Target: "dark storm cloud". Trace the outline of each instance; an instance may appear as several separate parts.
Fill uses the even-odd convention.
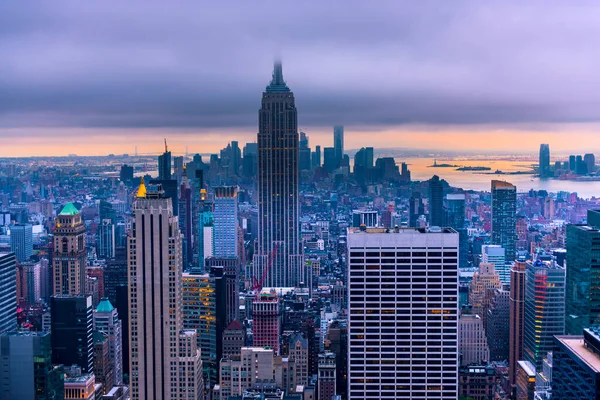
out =
[[[428,2],[379,1],[293,2],[289,1],[231,2],[159,2],[138,0],[125,2],[45,1],[28,8],[21,2],[3,2],[0,6],[0,126],[175,127],[255,127],[261,92],[269,80],[273,58],[282,57],[285,77],[296,96],[301,127],[331,125],[338,122],[355,126],[391,126],[406,123],[449,124],[600,121],[600,56],[597,50],[600,39],[600,5],[595,2],[530,2],[526,3],[445,1]]]

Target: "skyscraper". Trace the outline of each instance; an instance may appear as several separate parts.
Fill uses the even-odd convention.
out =
[[[280,338],[281,320],[279,303],[279,299],[277,295],[273,293],[261,293],[253,304],[253,329],[254,346],[261,347],[269,346],[273,350],[275,354],[279,354],[280,350]]]
[[[339,164],[343,158],[344,152],[344,126],[338,125],[334,127],[334,142],[335,156]]]
[[[17,312],[16,307],[17,301],[16,290],[17,292],[16,275],[16,258],[14,253],[0,253],[0,333],[1,333],[17,329]]]
[[[600,324],[600,226],[593,226],[593,210],[588,210],[588,225],[567,225],[567,232],[566,245],[567,249],[566,262],[566,296],[565,300],[566,314],[566,333],[572,335],[581,335],[584,328]]]
[[[445,225],[454,229],[459,233],[459,267],[464,268],[468,267],[468,259],[469,243],[468,234],[465,225],[465,208],[466,196],[463,192],[456,194],[448,194],[446,197],[447,210],[446,208],[446,221]]]
[[[93,313],[93,318],[94,330],[104,333],[108,337],[109,359],[110,367],[113,371],[115,379],[115,383],[120,386],[123,382],[123,345],[122,324],[117,309],[113,307],[108,298],[103,298],[96,309]]]
[[[491,183],[491,225],[492,235],[491,240],[493,244],[501,245],[505,249],[506,261],[510,262],[514,261],[516,254],[516,187],[508,182],[503,181],[493,180]]]
[[[12,225],[10,228],[10,238],[11,252],[15,253],[17,260],[21,263],[28,261],[33,252],[33,245],[32,226],[29,224],[25,225]]]
[[[54,364],[62,364],[66,366],[77,365],[86,373],[93,373],[94,358],[93,337],[93,312],[91,296],[80,296],[56,295],[51,298],[51,328],[52,360]]]
[[[595,399],[600,399],[600,333],[597,328],[588,328],[583,330],[583,336],[556,336],[553,354],[552,381],[552,398],[564,400]]]
[[[347,281],[349,304],[348,399],[456,399],[458,391],[458,354],[457,335],[458,301],[458,234],[451,228],[430,231],[423,229],[394,229],[389,232],[382,228],[349,228],[347,237],[348,257],[348,276]]]
[[[552,351],[554,344],[553,340],[554,335],[563,335],[565,326],[565,268],[552,261],[545,262],[537,260],[533,262],[527,262],[526,274],[523,353],[525,360],[531,362],[537,369],[541,369],[543,359],[548,351]]]
[[[47,399],[62,399],[64,388],[62,366],[52,365],[50,332],[11,331],[2,335],[0,339],[0,399],[34,400]]]
[[[494,268],[499,277],[501,282],[508,287],[510,284],[510,265],[506,263],[505,251],[502,246],[496,245],[482,245],[482,263],[490,263],[494,264]]]
[[[333,147],[325,147],[323,151],[323,165],[326,170],[330,173],[337,169],[339,166],[339,162],[336,157],[336,149]]]
[[[313,169],[321,166],[321,146],[317,145],[316,147],[315,145],[315,150],[311,155],[311,164]]]
[[[64,295],[79,296],[85,293],[87,259],[85,228],[81,215],[77,209],[72,203],[68,203],[62,210],[56,218],[56,228],[54,234],[54,243],[52,263],[53,269],[54,295]]]
[[[293,94],[284,82],[281,63],[276,62],[271,83],[267,86],[262,98],[262,106],[259,112],[258,153],[258,199],[259,211],[257,252],[254,258],[254,279],[261,279],[265,276],[264,286],[273,287],[298,287],[304,285],[309,279],[305,275],[302,251],[303,247],[300,239],[298,185],[299,174],[298,169],[298,154],[299,140],[297,128],[297,112]]]
[[[215,257],[238,257],[238,186],[221,186],[214,189],[215,194],[214,199],[214,246],[213,253]]]
[[[109,258],[114,258],[115,254],[115,227],[110,219],[104,219],[98,227],[97,257],[104,259]]]
[[[134,220],[132,232],[128,239],[129,301],[129,334],[131,400],[153,400],[177,398],[181,393],[186,393],[188,398],[199,399],[202,392],[202,381],[200,353],[197,348],[196,331],[183,331],[182,316],[182,248],[178,220],[174,215],[171,200],[163,197],[160,186],[147,188],[143,182],[138,189],[136,201],[133,206]]]
[[[490,359],[490,351],[482,319],[479,315],[468,313],[463,311],[459,317],[458,328],[458,342],[461,359],[460,365],[463,366],[475,363],[487,363]]]
[[[171,153],[172,152],[168,151],[166,139],[165,140],[165,152],[161,155],[158,156],[158,180],[171,180]]]
[[[525,279],[526,263],[517,261],[511,270],[511,276],[509,306],[510,329],[509,342],[509,378],[511,385],[515,385],[516,381],[517,362],[523,359],[524,311],[525,307]]]
[[[543,178],[551,176],[550,163],[550,151],[549,144],[541,144],[539,154],[539,174],[541,178]]]
[[[428,191],[429,219],[429,226],[436,226],[440,227],[444,225],[443,198],[443,188],[442,183],[437,175],[434,175],[429,181]]]
[[[510,292],[502,289],[496,289],[491,300],[487,317],[487,327],[486,332],[488,345],[490,349],[490,361],[503,361],[509,359],[510,316]]]
[[[583,160],[586,165],[587,171],[589,173],[591,173],[595,171],[595,158],[594,154],[590,153],[588,153],[584,155]]]

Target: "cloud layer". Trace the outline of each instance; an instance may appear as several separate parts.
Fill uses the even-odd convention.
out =
[[[199,128],[255,128],[261,93],[270,78],[273,58],[283,58],[285,79],[296,95],[300,126],[306,127],[343,123],[357,129],[417,124],[434,125],[595,122],[600,120],[600,23],[600,2],[562,2],[448,1],[338,1],[326,2],[246,1],[232,2],[184,1],[173,3],[136,0],[126,2],[108,1],[83,2],[79,1],[41,2],[30,8],[19,2],[1,2],[0,10],[0,127]]]

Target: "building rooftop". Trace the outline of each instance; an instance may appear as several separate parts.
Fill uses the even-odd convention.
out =
[[[71,202],[67,203],[59,214],[61,216],[71,216],[79,214],[79,212],[75,206]]]
[[[108,298],[102,298],[98,305],[96,309],[96,312],[103,313],[109,313],[113,311],[114,307],[111,303]]]
[[[583,336],[556,336],[556,339],[572,352],[579,358],[584,362],[596,373],[600,373],[600,357],[596,354],[589,348],[585,344]]]
[[[518,365],[531,377],[531,376],[535,377],[536,373],[536,371],[535,367],[531,362],[527,361],[518,361]]]
[[[430,227],[429,229],[425,228],[398,228],[400,227],[393,228],[373,227],[375,228],[367,227],[348,227],[348,234],[381,234],[385,233],[390,234],[412,234],[447,233],[457,233],[453,228],[447,227]]]

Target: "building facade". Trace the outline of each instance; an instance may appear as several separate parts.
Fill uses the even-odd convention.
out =
[[[173,213],[171,198],[164,198],[160,186],[147,188],[142,180],[133,206],[134,222],[131,235],[128,239],[128,260],[129,282],[128,287],[129,307],[129,339],[131,400],[184,399],[200,399],[203,394],[202,363],[197,345],[195,332],[184,331],[182,320],[182,243],[177,218]]]
[[[458,234],[450,228],[430,231],[423,229],[396,229],[387,231],[382,228],[350,228],[347,237],[349,271],[347,284],[349,294],[348,399],[456,399],[458,395],[458,266]]]
[[[588,215],[588,225],[567,225],[567,236],[566,241],[567,253],[566,262],[567,266],[566,273],[566,333],[572,335],[579,335],[583,334],[583,329],[600,323],[600,226],[594,226],[593,211],[589,210]]]
[[[492,244],[501,245],[505,250],[506,260],[510,262],[514,261],[516,256],[516,196],[517,192],[515,186],[508,182],[503,181],[493,180],[491,184],[491,215],[492,213],[491,224],[492,236],[491,238]]]
[[[93,334],[93,312],[91,296],[76,296],[60,295],[51,297],[51,329],[52,359],[54,364],[61,364],[65,366],[77,365],[85,373],[93,373],[94,361]]]
[[[54,290],[54,295],[61,295],[80,296],[86,294],[86,277],[87,257],[85,227],[81,215],[72,203],[68,203],[55,219],[56,227],[54,233],[54,241],[52,263]]]
[[[552,385],[553,398],[565,400],[592,399],[600,399],[600,335],[597,328],[585,328],[582,335],[556,336],[553,354]]]
[[[41,332],[13,331],[3,334],[0,338],[0,399],[34,400],[51,399],[53,395],[55,399],[62,399],[64,388],[62,366],[53,365],[50,332]]]
[[[531,362],[537,369],[541,369],[543,359],[554,346],[554,335],[564,335],[565,323],[565,268],[552,261],[545,262],[538,260],[532,262],[527,262],[526,274],[523,353],[525,360]]]
[[[237,196],[238,188],[234,186],[222,186],[215,187],[214,208],[214,246],[213,253],[215,257],[229,257],[233,258],[238,257],[238,198]]]
[[[94,330],[101,332],[107,336],[109,352],[109,359],[110,367],[114,372],[115,384],[120,385],[123,383],[123,339],[122,324],[117,309],[113,307],[108,298],[103,298],[98,305],[93,314]]]
[[[10,228],[10,238],[11,252],[15,253],[17,260],[21,263],[28,261],[33,253],[33,240],[32,227],[29,223],[25,225],[12,225]]]
[[[253,345],[256,347],[268,347],[272,349],[277,356],[280,351],[280,343],[281,321],[279,299],[277,295],[273,293],[261,293],[252,305],[253,309]]]
[[[17,261],[14,253],[0,253],[0,333],[11,331],[17,329]]]
[[[300,237],[299,212],[299,178],[298,161],[299,139],[297,127],[297,112],[293,94],[284,82],[281,63],[275,63],[273,78],[263,94],[261,108],[259,112],[258,153],[258,201],[259,211],[257,252],[254,258],[254,278],[260,279],[265,276],[263,285],[267,287],[300,287],[305,285],[308,280],[305,271],[302,253],[303,249]]]
[[[516,384],[516,378],[517,362],[523,359],[524,328],[525,298],[525,282],[526,262],[515,262],[511,271],[511,279],[509,303],[509,316],[510,320],[509,343],[509,378],[511,386]]]

